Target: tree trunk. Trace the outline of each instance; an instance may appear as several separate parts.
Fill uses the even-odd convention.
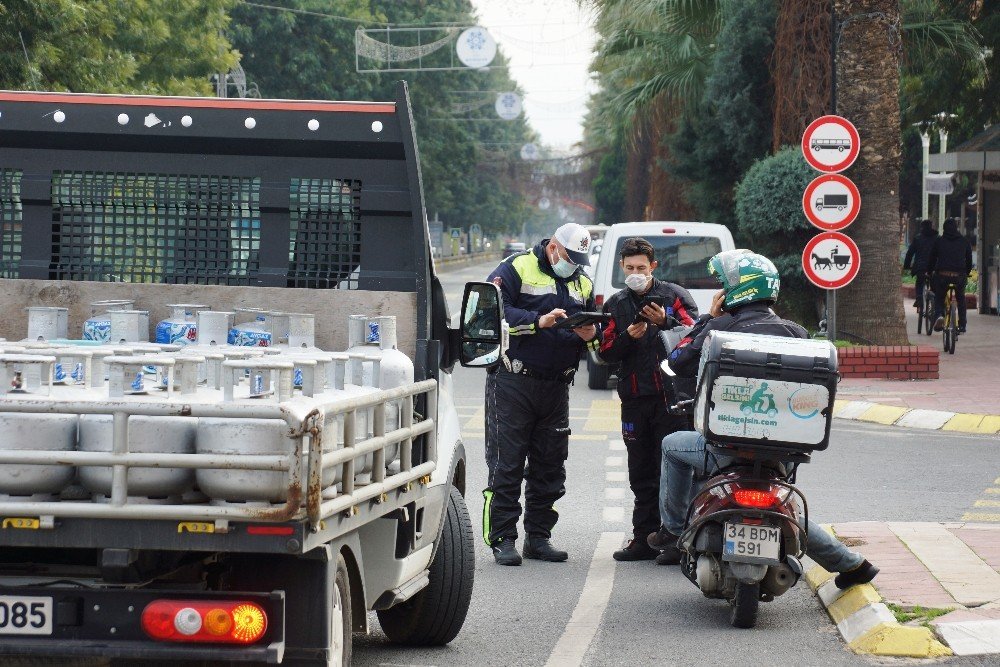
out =
[[[652,133],[651,141],[653,148],[651,155],[650,172],[645,220],[664,221],[698,221],[698,214],[688,201],[686,195],[687,185],[684,179],[676,177],[666,169],[673,159],[666,138],[675,130],[676,124],[673,117],[668,116],[668,110],[657,114],[656,128]]]
[[[908,344],[901,293],[898,228],[899,220],[899,197],[897,192],[901,159],[899,122],[900,0],[835,0],[840,39],[836,63],[837,113],[855,124],[860,134],[861,152],[856,162],[845,174],[858,185],[862,200],[861,214],[845,232],[858,244],[861,255],[860,273],[850,285],[838,291],[837,331],[853,334],[883,345]]]

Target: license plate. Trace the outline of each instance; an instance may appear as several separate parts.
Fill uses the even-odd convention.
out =
[[[779,562],[781,539],[781,532],[778,527],[770,526],[757,526],[738,523],[726,523],[723,556],[724,560],[739,562],[759,563],[768,562]]]
[[[53,622],[52,617],[53,599],[48,597],[0,596],[0,635],[51,635]]]

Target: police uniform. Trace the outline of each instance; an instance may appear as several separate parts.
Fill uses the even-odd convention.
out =
[[[600,329],[593,341],[585,342],[570,329],[539,328],[539,318],[556,308],[564,308],[568,317],[580,311],[595,311],[592,280],[579,267],[567,278],[557,277],[545,252],[550,239],[545,239],[531,250],[511,255],[490,274],[489,279],[500,288],[504,306],[504,315],[510,329],[510,347],[503,362],[488,374],[486,382],[486,460],[488,468],[488,484],[484,491],[483,538],[489,546],[517,538],[517,523],[521,513],[520,496],[522,481],[526,481],[524,529],[529,536],[548,539],[559,516],[553,506],[565,493],[565,462],[568,456],[569,425],[568,420],[569,391],[583,348],[597,349],[600,343]]]

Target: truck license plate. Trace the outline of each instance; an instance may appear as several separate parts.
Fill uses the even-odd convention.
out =
[[[726,523],[723,555],[724,559],[729,561],[759,563],[768,561],[779,562],[781,533],[779,527],[769,526],[756,526],[738,523]]]
[[[0,596],[0,635],[52,635],[53,599],[48,597]]]

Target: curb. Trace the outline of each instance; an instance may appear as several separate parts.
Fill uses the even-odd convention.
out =
[[[877,591],[871,584],[858,585],[842,591],[835,586],[833,574],[816,565],[805,574],[806,581],[819,598],[848,646],[854,653],[884,656],[922,658],[944,657],[953,655],[952,651],[938,640],[929,628],[905,626],[898,622]]]
[[[907,408],[864,401],[846,400],[835,400],[834,418],[903,427],[977,434],[1000,434],[1000,415],[961,413],[945,411]]]

